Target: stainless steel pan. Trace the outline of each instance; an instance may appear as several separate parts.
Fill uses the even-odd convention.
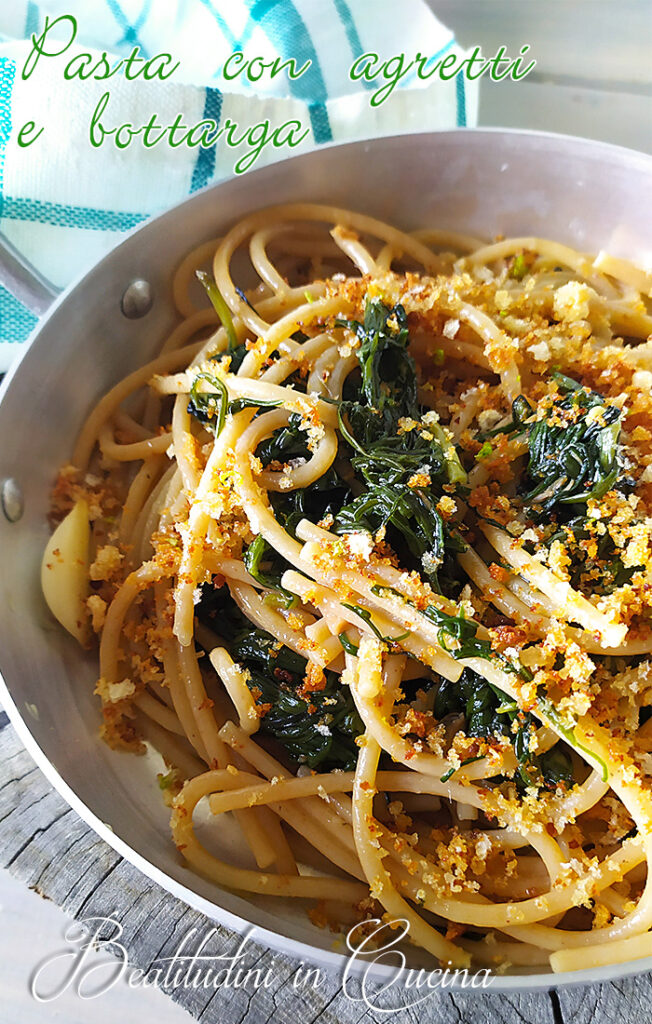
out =
[[[341,955],[331,950],[332,934],[313,928],[302,913],[279,902],[258,901],[217,889],[184,868],[171,841],[164,809],[149,760],[112,752],[97,737],[99,713],[92,691],[96,673],[95,655],[86,655],[52,622],[39,590],[39,563],[47,535],[48,495],[57,467],[68,459],[77,430],[97,398],[128,372],[150,358],[175,318],[169,293],[172,270],[186,252],[252,210],[271,203],[302,200],[327,201],[373,214],[404,227],[439,226],[487,237],[497,234],[541,234],[591,251],[606,248],[614,253],[650,259],[652,243],[652,157],[579,139],[532,133],[493,131],[462,131],[404,136],[330,147],[265,168],[202,192],[139,228],[57,300],[41,321],[20,362],[4,382],[0,404],[0,481],[13,481],[4,487],[6,514],[0,516],[1,573],[0,666],[5,682],[0,694],[23,741],[45,774],[74,808],[113,847],[161,885],[197,909],[238,930],[253,923],[262,939],[281,951],[330,966],[341,967]],[[652,959],[556,977],[555,984],[601,981],[652,968]],[[550,974],[520,975],[496,978],[493,991],[550,986]]]

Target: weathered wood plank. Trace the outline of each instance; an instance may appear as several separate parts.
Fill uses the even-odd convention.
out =
[[[194,929],[190,950],[197,950],[200,940],[211,933],[203,954],[223,958],[233,957],[241,938],[173,898],[118,855],[89,829],[47,782],[21,744],[13,729],[0,719],[0,864],[36,891],[55,902],[74,918],[111,917],[123,926],[120,941],[128,952],[129,964],[147,972],[158,969],[161,983],[167,962],[177,952],[181,940]],[[406,1007],[406,990],[398,986],[370,1001],[385,1012],[346,997],[340,976],[322,973],[319,988],[294,986],[298,963],[251,941],[246,948],[246,967],[269,979],[268,987],[222,988],[162,985],[164,991],[202,1024],[374,1024],[395,1020],[405,1024],[422,1024],[425,1020],[445,1024],[476,1024],[487,1021],[509,1024],[610,1024],[619,1015],[626,1015],[631,1024],[647,1023],[652,984],[650,977],[551,995],[547,993],[526,993],[519,996],[433,991],[419,1005]]]
[[[584,989],[572,989],[562,990],[557,993],[563,1020],[573,1024],[591,1024],[595,1021],[611,1021],[639,1022],[650,1021],[652,1001],[652,976],[647,974]]]

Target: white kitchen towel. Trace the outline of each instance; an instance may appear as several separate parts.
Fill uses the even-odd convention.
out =
[[[477,114],[478,84],[463,78],[419,80],[413,71],[405,75],[382,104],[371,104],[375,92],[391,82],[382,76],[373,82],[350,79],[351,64],[365,53],[378,54],[377,67],[403,53],[409,63],[419,51],[433,63],[451,54],[464,57],[451,32],[440,23],[423,0],[281,0],[45,0],[37,3],[15,0],[0,5],[0,232],[58,289],[65,286],[119,241],[124,232],[202,187],[233,175],[235,167],[256,167],[327,142],[474,125]],[[89,124],[100,99],[108,89],[109,97],[100,120],[106,130],[129,122],[135,129],[147,124],[154,112],[159,126],[168,127],[180,112],[188,128],[207,118],[224,128],[230,120],[239,126],[234,141],[248,128],[269,120],[269,131],[292,120],[300,121],[306,137],[295,147],[266,145],[253,161],[251,142],[230,149],[223,137],[208,147],[171,146],[166,142],[145,149],[140,133],[125,149],[116,148],[109,135],[98,148],[89,141]],[[78,62],[93,68],[106,52],[110,68],[136,48],[144,59],[168,52],[179,66],[167,80],[127,79],[123,69],[107,80],[66,78],[64,72],[75,55],[90,54]],[[35,317],[0,286],[0,370],[6,369],[35,324]],[[309,68],[294,81],[286,72],[249,82],[243,72],[228,82],[223,75],[225,60],[238,50],[244,54],[228,67],[249,64],[254,79],[260,67],[253,58],[295,60],[297,71],[309,60]],[[30,146],[19,145],[19,129],[29,120],[44,131]],[[30,75],[23,75],[26,60],[49,22],[50,26]]]

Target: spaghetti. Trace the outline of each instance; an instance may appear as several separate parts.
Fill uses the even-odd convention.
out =
[[[338,928],[380,913],[408,921],[411,940],[446,965],[550,963],[555,972],[646,956],[652,940],[652,662],[652,350],[651,275],[603,252],[596,259],[557,243],[529,237],[484,243],[444,231],[403,232],[370,217],[325,206],[300,204],[258,211],[184,259],[172,287],[180,321],[155,359],[117,384],[93,409],[54,490],[53,516],[57,525],[42,562],[43,591],[56,618],[86,646],[98,638],[104,738],[115,747],[140,752],[150,740],[171,768],[160,782],[171,807],[173,837],[186,862],[216,884],[244,892],[306,899],[313,920]],[[213,820],[234,813],[257,866],[226,864],[198,840],[193,811],[205,799]]]

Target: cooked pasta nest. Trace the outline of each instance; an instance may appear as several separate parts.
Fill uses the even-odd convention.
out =
[[[480,240],[433,228],[405,233],[361,213],[301,203],[257,212],[189,254],[175,273],[172,292],[180,320],[153,360],[115,385],[93,408],[53,491],[53,534],[43,558],[42,585],[53,614],[83,646],[99,646],[102,735],[114,747],[141,753],[151,743],[168,764],[160,779],[176,846],[190,866],[217,885],[251,894],[301,898],[315,923],[344,931],[369,918],[407,921],[411,941],[448,966],[550,964],[556,972],[652,954],[651,799],[652,418],[651,274],[604,251],[595,257],[538,237]],[[220,829],[220,814],[233,814],[250,850],[250,866],[227,864],[197,838],[192,813],[206,797],[210,828]]]

